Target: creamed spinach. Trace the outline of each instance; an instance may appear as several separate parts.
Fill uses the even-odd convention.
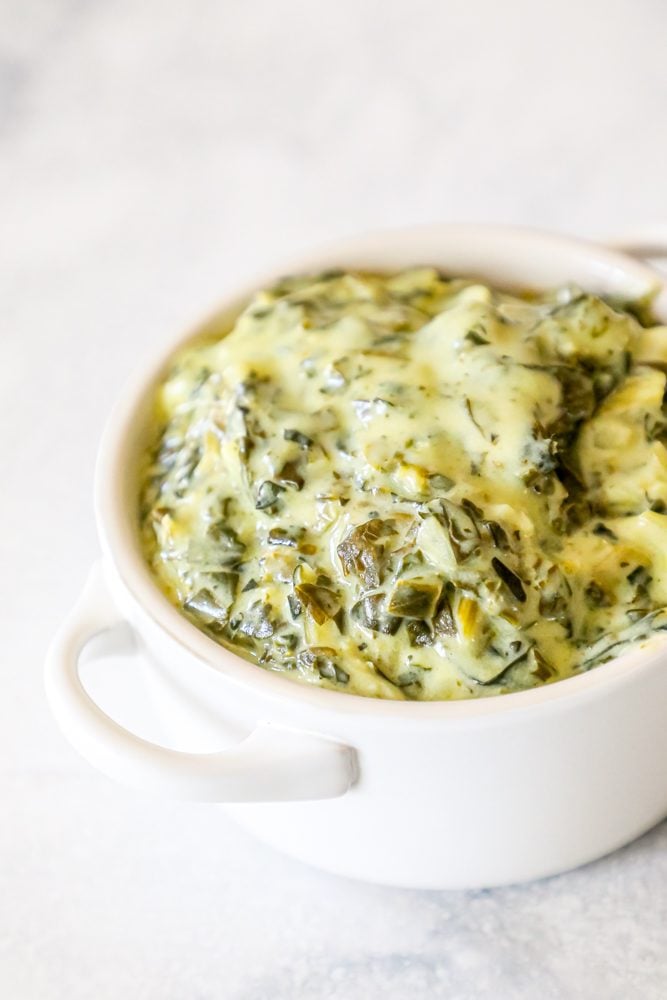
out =
[[[570,287],[546,293],[510,294],[477,282],[447,279],[428,267],[388,276],[338,272],[291,278],[257,294],[235,322],[183,350],[175,359],[156,397],[156,439],[143,471],[141,515],[145,551],[162,589],[190,620],[212,637],[255,663],[316,685],[383,698],[451,699],[524,689],[587,669],[667,627],[667,420],[664,406],[667,328],[644,326],[622,306]]]

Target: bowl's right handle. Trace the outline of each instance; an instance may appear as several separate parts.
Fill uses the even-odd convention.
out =
[[[61,730],[77,751],[101,771],[120,782],[174,798],[218,802],[292,801],[331,798],[344,794],[356,779],[356,755],[353,749],[327,737],[289,729],[268,723],[260,723],[248,737],[233,747],[215,753],[201,754],[176,751],[151,743],[131,733],[106,715],[91,698],[81,683],[78,667],[80,653],[92,637],[121,625],[123,621],[109,594],[101,563],[93,569],[79,600],[51,644],[46,663],[45,682],[48,701]]]
[[[616,250],[641,258],[663,261],[667,261],[667,223],[656,223],[638,227],[623,234],[618,238],[605,240],[605,244]]]

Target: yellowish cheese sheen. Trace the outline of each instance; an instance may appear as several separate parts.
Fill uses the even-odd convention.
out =
[[[667,327],[643,327],[631,313],[572,287],[525,297],[421,268],[389,276],[339,272],[291,278],[258,293],[232,326],[180,352],[157,394],[155,443],[142,471],[141,516],[146,555],[168,597],[215,640],[268,669],[317,685],[384,698],[453,699],[517,690],[569,676],[619,654],[628,644],[647,641],[667,626],[667,423],[664,406]]]

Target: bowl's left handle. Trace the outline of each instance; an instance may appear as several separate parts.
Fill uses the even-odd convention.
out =
[[[48,652],[45,675],[46,693],[53,713],[64,734],[78,752],[101,771],[123,783],[175,798],[202,801],[230,802],[291,801],[332,798],[344,794],[356,779],[356,755],[353,749],[327,737],[285,728],[268,723],[259,723],[249,736],[233,747],[214,753],[201,754],[176,751],[149,742],[133,734],[112,720],[91,698],[81,683],[78,666],[80,653],[91,638],[121,624],[123,619],[109,595],[102,568],[100,564],[94,567],[78,602],[54,639]]]

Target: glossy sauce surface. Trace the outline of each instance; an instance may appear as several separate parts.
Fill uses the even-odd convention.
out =
[[[446,699],[502,693],[560,679],[617,655],[627,643],[645,640],[667,626],[667,460],[664,397],[667,328],[642,326],[632,313],[573,288],[520,297],[468,280],[448,280],[422,267],[391,276],[339,272],[293,278],[258,293],[233,326],[205,343],[193,344],[176,357],[156,399],[156,445],[146,460],[141,491],[141,514],[146,555],[168,597],[213,638],[260,665],[304,681],[354,693],[389,698]]]

